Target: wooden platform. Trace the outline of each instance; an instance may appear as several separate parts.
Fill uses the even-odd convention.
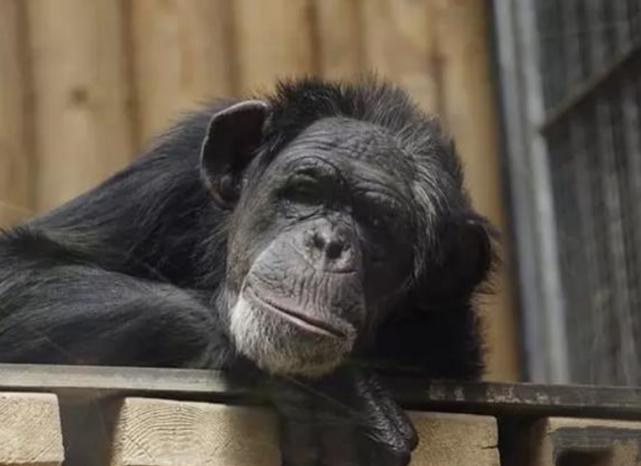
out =
[[[51,466],[64,464],[68,466],[280,466],[274,415],[260,395],[251,387],[212,371],[56,366],[0,365],[0,466]],[[602,388],[583,386],[545,386],[529,384],[452,384],[409,378],[387,380],[400,403],[409,411],[422,440],[413,457],[412,466],[518,466],[641,466],[641,388]]]

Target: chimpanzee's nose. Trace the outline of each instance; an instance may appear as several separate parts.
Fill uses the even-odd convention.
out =
[[[328,259],[333,260],[338,259],[346,248],[345,240],[337,235],[334,235],[327,231],[315,231],[312,235],[312,239],[313,247],[324,252],[325,255]]]
[[[339,229],[327,227],[325,228],[318,228],[307,232],[306,245],[311,259],[313,263],[323,266],[324,269],[335,272],[346,272],[354,269],[354,256],[350,240],[347,234]]]

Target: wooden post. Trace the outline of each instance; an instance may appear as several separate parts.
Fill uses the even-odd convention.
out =
[[[455,414],[420,412],[414,411],[408,413],[417,431],[420,441],[417,449],[413,452],[411,466],[438,466],[461,465],[490,466],[500,466],[497,422],[494,417],[463,414]]]
[[[364,20],[365,49],[368,66],[385,77],[407,89],[415,100],[426,110],[432,113],[440,113],[440,63],[437,52],[432,0],[399,1],[393,0],[367,0],[362,3]]]
[[[313,3],[309,0],[236,0],[234,4],[234,16],[237,41],[239,79],[242,91],[249,91],[253,92],[263,90],[272,85],[278,78],[300,76],[304,74],[312,74],[315,70],[313,43]]]
[[[126,84],[127,66],[126,52],[123,42],[123,23],[119,1],[109,0],[32,0],[27,3],[34,77],[36,141],[37,158],[39,166],[36,204],[39,211],[52,208],[100,182],[108,175],[128,162],[133,151],[131,130],[127,110],[128,89]]]
[[[467,182],[475,207],[504,232],[506,225],[501,187],[497,119],[490,65],[491,61],[486,1],[453,2],[449,0],[436,0],[434,26],[440,39],[439,48],[442,59],[442,86],[440,90],[444,98],[444,118],[450,131],[454,134],[458,149],[463,160]],[[495,278],[496,295],[486,300],[483,307],[489,347],[488,378],[492,380],[517,380],[519,376],[513,304],[508,277],[509,260],[504,260],[504,268]]]
[[[524,447],[518,449],[521,454],[517,459],[519,464],[526,466],[598,465],[599,466],[639,466],[641,462],[641,422],[614,420],[550,417],[536,422],[522,438]]]
[[[135,0],[130,2],[133,34],[135,78],[141,141],[145,143],[177,117],[179,111],[192,108],[203,101],[217,97],[231,97],[233,86],[231,70],[231,21],[229,0],[171,0],[160,2],[153,0]]]
[[[29,82],[26,26],[24,4],[21,0],[0,0],[0,227],[6,227],[25,219],[33,213],[33,194],[32,136],[29,125]]]

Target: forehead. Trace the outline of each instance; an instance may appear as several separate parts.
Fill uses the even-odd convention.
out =
[[[292,165],[309,157],[324,159],[329,161],[344,173],[354,172],[359,173],[378,172],[382,175],[406,181],[414,179],[415,165],[411,157],[402,150],[394,137],[383,128],[369,123],[341,117],[323,119],[307,127],[280,155],[281,163]]]

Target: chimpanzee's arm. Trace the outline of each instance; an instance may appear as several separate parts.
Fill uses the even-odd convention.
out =
[[[0,362],[84,364],[175,367],[220,367],[229,353],[226,341],[216,329],[215,316],[196,296],[173,286],[139,279],[87,265],[57,263],[48,258],[37,261],[22,261],[11,268],[11,274],[3,274],[0,286]]]
[[[280,415],[281,450],[283,458],[282,466],[341,466],[358,465],[381,466],[403,466],[409,463],[411,453],[418,443],[414,428],[406,415],[380,383],[376,374],[372,371],[348,368],[344,368],[323,379],[313,381],[297,379],[274,379],[270,388],[276,408]]]

